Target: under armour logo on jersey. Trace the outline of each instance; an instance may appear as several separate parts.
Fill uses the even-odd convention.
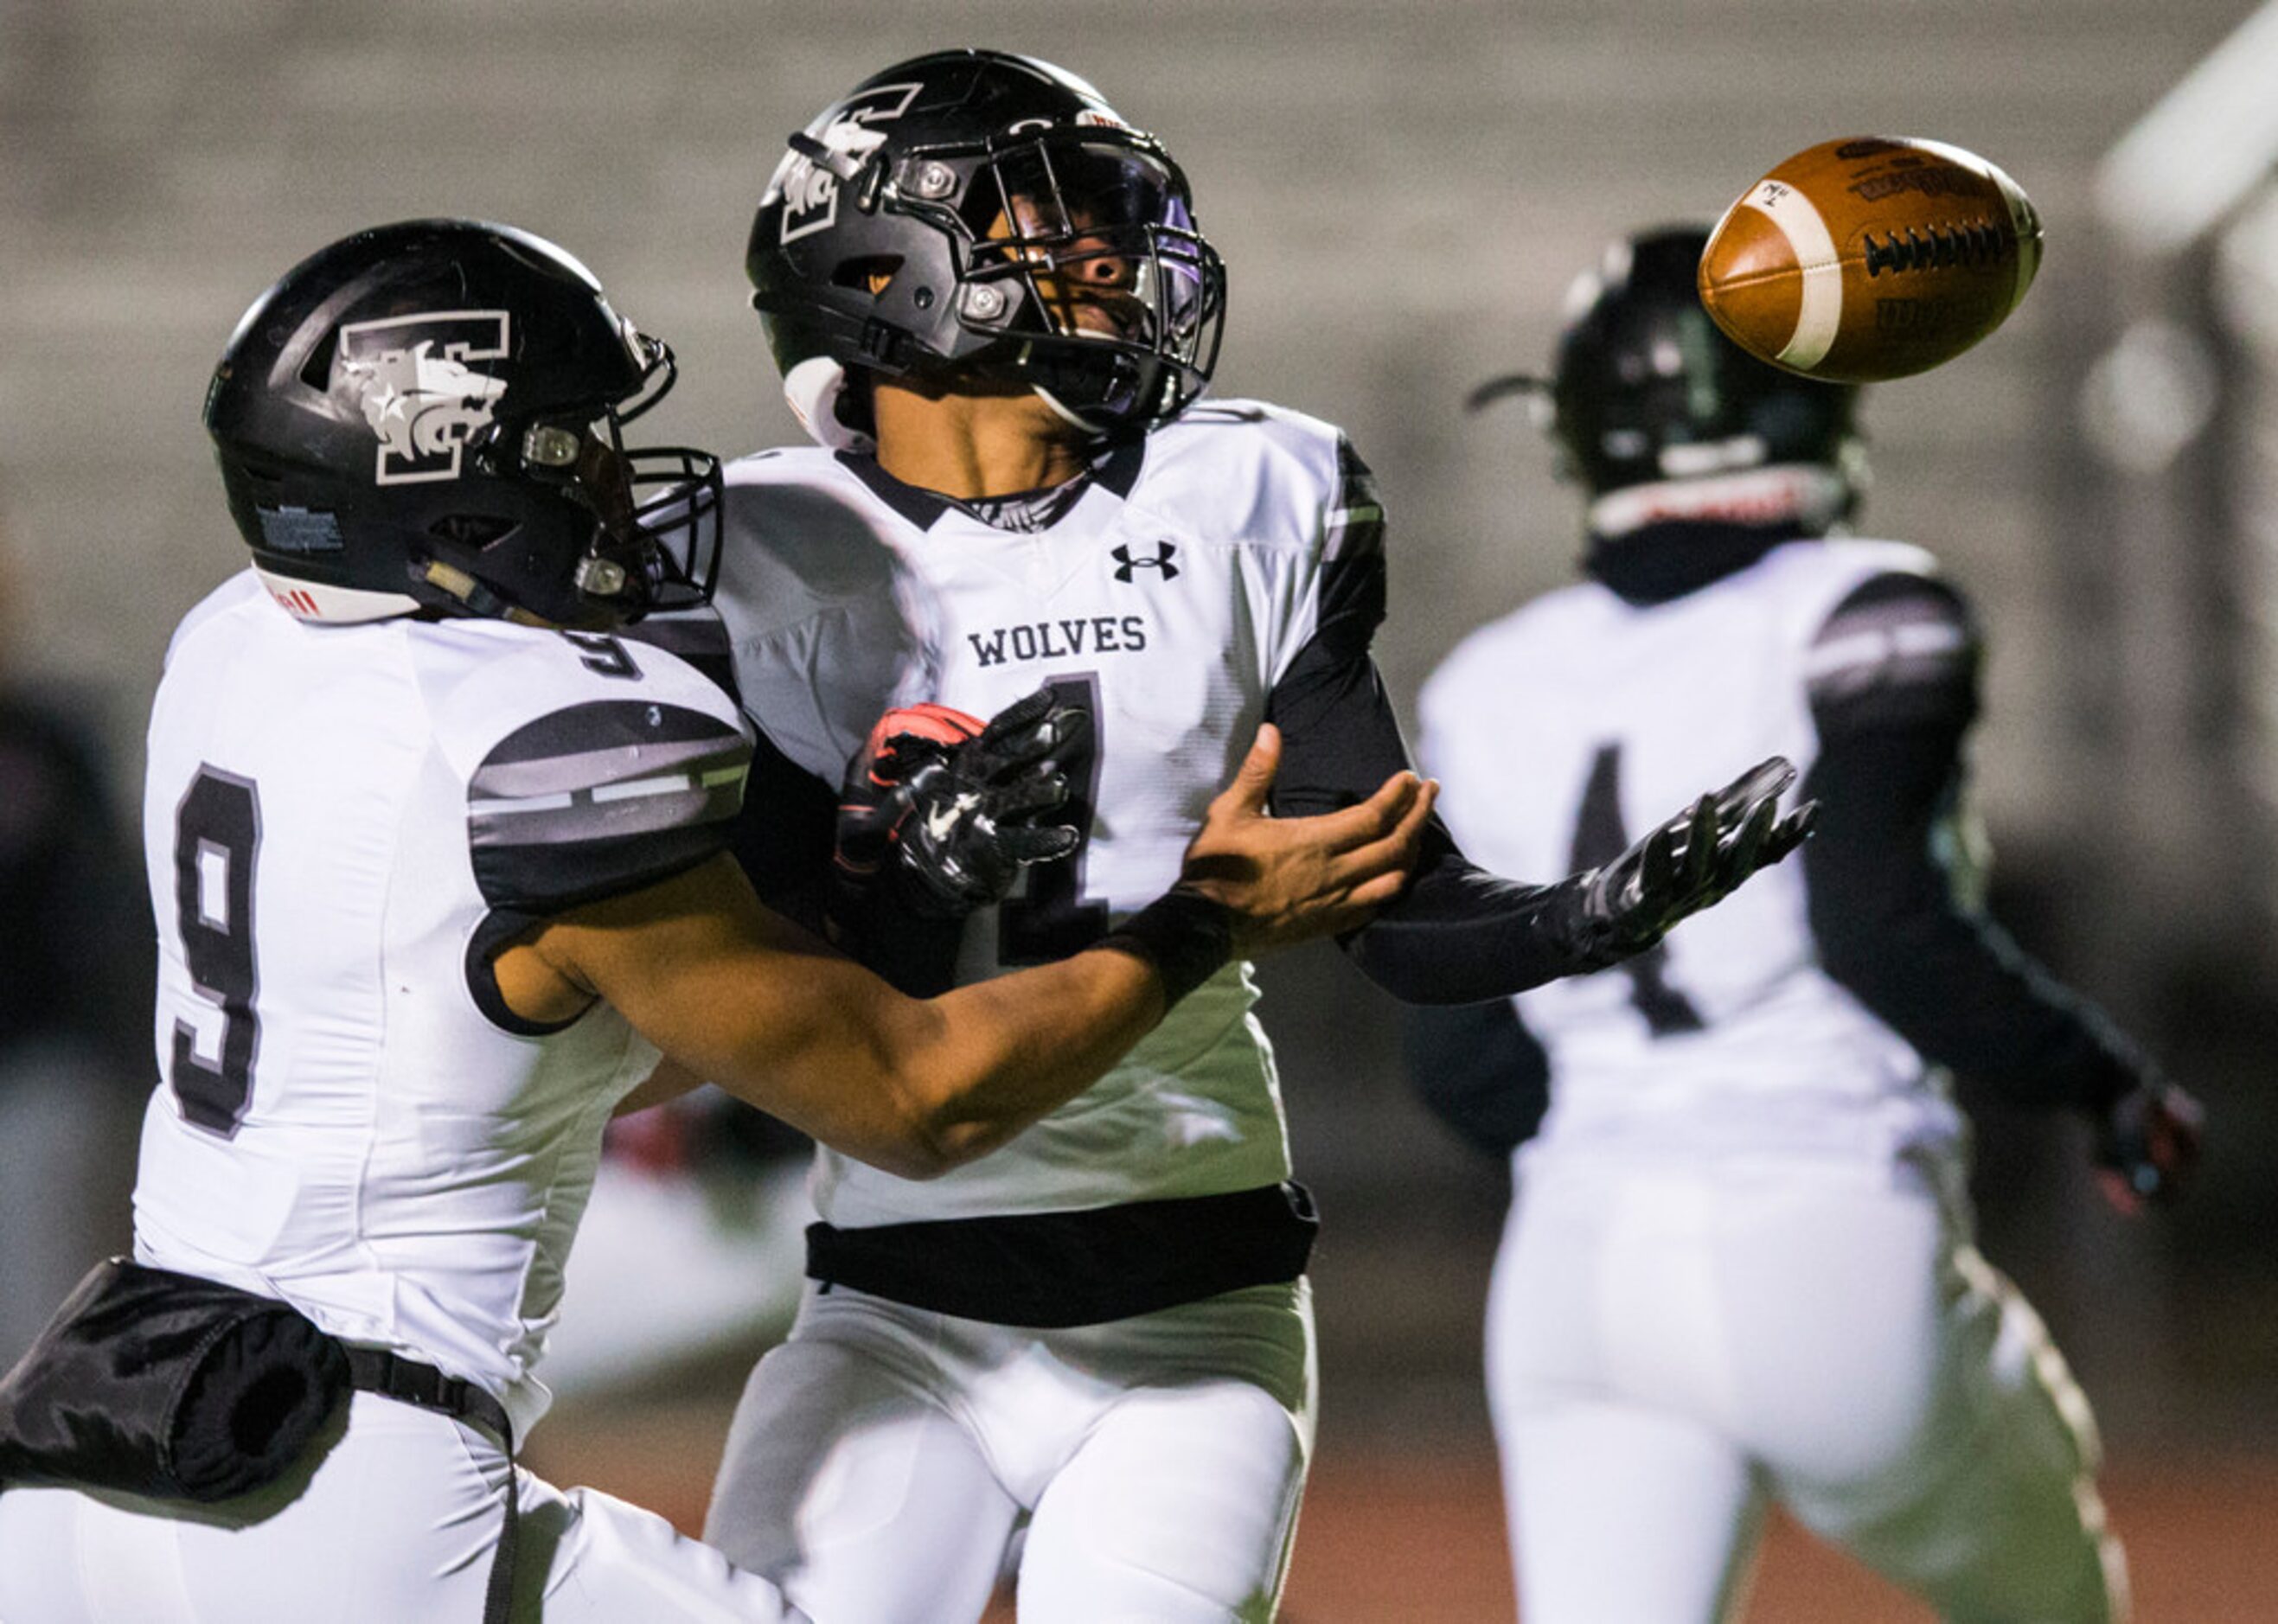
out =
[[[1172,561],[1177,550],[1173,544],[1166,540],[1157,543],[1159,551],[1152,557],[1135,557],[1127,545],[1119,545],[1112,550],[1112,554],[1119,562],[1113,576],[1119,583],[1133,582],[1135,570],[1150,568],[1160,570],[1164,581],[1174,580],[1180,572]]]
[[[456,479],[460,475],[462,447],[477,431],[489,425],[508,383],[468,363],[508,357],[508,314],[503,310],[432,312],[342,325],[338,335],[339,367],[355,386],[364,417],[379,442],[375,481],[386,484]]]

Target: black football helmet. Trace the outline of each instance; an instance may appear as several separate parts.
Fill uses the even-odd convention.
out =
[[[751,233],[745,270],[791,405],[814,437],[834,448],[863,444],[868,427],[860,394],[842,396],[849,367],[895,377],[929,372],[1029,385],[1077,425],[1101,434],[1144,428],[1178,414],[1203,391],[1215,364],[1225,302],[1224,265],[1195,224],[1186,177],[1156,139],[1129,126],[1089,84],[1052,65],[1010,53],[965,50],[921,56],[871,76],[793,136],[762,197]]]
[[[1695,275],[1709,234],[1706,226],[1682,225],[1647,232],[1611,244],[1599,266],[1571,287],[1552,379],[1504,378],[1483,385],[1472,398],[1474,408],[1509,393],[1529,392],[1548,401],[1547,424],[1567,470],[1595,496],[1640,484],[1700,478],[1769,466],[1819,464],[1840,473],[1846,485],[1846,507],[1864,484],[1864,461],[1854,418],[1857,388],[1803,378],[1754,359],[1720,332],[1700,302]]]
[[[227,342],[203,408],[234,519],[278,601],[308,620],[356,621],[419,611],[580,626],[620,622],[672,602],[707,596],[717,566],[721,479],[717,459],[686,448],[626,450],[621,429],[662,398],[676,376],[669,349],[617,315],[588,270],[554,244],[507,226],[466,220],[429,218],[358,232],[304,259],[254,302]]]

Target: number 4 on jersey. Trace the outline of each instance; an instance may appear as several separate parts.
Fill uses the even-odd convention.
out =
[[[1622,856],[1632,842],[1622,818],[1620,797],[1620,744],[1609,743],[1597,751],[1578,812],[1571,865],[1577,872],[1607,864]],[[1631,1000],[1655,1039],[1701,1030],[1705,1024],[1689,1000],[1668,981],[1668,950],[1663,942],[1624,960],[1610,972],[1623,974],[1631,982]]]

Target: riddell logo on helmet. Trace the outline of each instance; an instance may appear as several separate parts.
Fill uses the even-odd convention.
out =
[[[788,151],[770,182],[767,200],[780,198],[783,212],[778,242],[786,244],[835,224],[840,179],[798,150]],[[829,122],[815,138],[835,156],[865,157],[887,139],[883,132],[869,126],[901,118],[923,87],[913,82],[876,87],[859,93],[832,111]]]
[[[355,388],[364,417],[379,441],[374,480],[383,485],[459,478],[463,446],[475,432],[489,424],[508,384],[469,363],[505,359],[509,354],[508,313],[493,310],[433,312],[342,325],[338,333],[339,366]]]

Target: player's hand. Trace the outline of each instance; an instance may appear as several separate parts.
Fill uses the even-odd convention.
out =
[[[1655,828],[1621,856],[1587,877],[1583,899],[1591,958],[1601,967],[1652,947],[1682,919],[1723,899],[1760,868],[1778,861],[1796,849],[1807,834],[1817,804],[1808,802],[1782,817],[1778,797],[1795,780],[1795,769],[1785,758],[1774,757]]]
[[[1242,956],[1357,927],[1405,888],[1438,787],[1409,771],[1393,774],[1369,799],[1337,812],[1305,818],[1276,819],[1266,811],[1267,797],[1280,759],[1280,734],[1270,724],[1263,727],[1231,784],[1213,800],[1186,853],[1180,886],[1211,896],[1233,911],[1235,950]]]
[[[2173,1083],[2155,1082],[2136,1088],[2113,1103],[2098,1125],[2095,1149],[2098,1184],[2107,1201],[2125,1216],[2137,1216],[2148,1204],[2169,1205],[2180,1197],[2198,1160],[2205,1111],[2188,1092]]]
[[[882,717],[845,774],[837,819],[836,877],[841,891],[863,892],[884,881],[894,902],[925,917],[954,919],[1003,898],[1026,865],[1066,857],[1080,842],[1075,827],[1043,820],[1066,803],[1069,787],[1059,763],[1089,726],[1088,712],[1056,702],[1051,690],[1039,690],[986,722],[945,705],[926,704],[897,709]]]

